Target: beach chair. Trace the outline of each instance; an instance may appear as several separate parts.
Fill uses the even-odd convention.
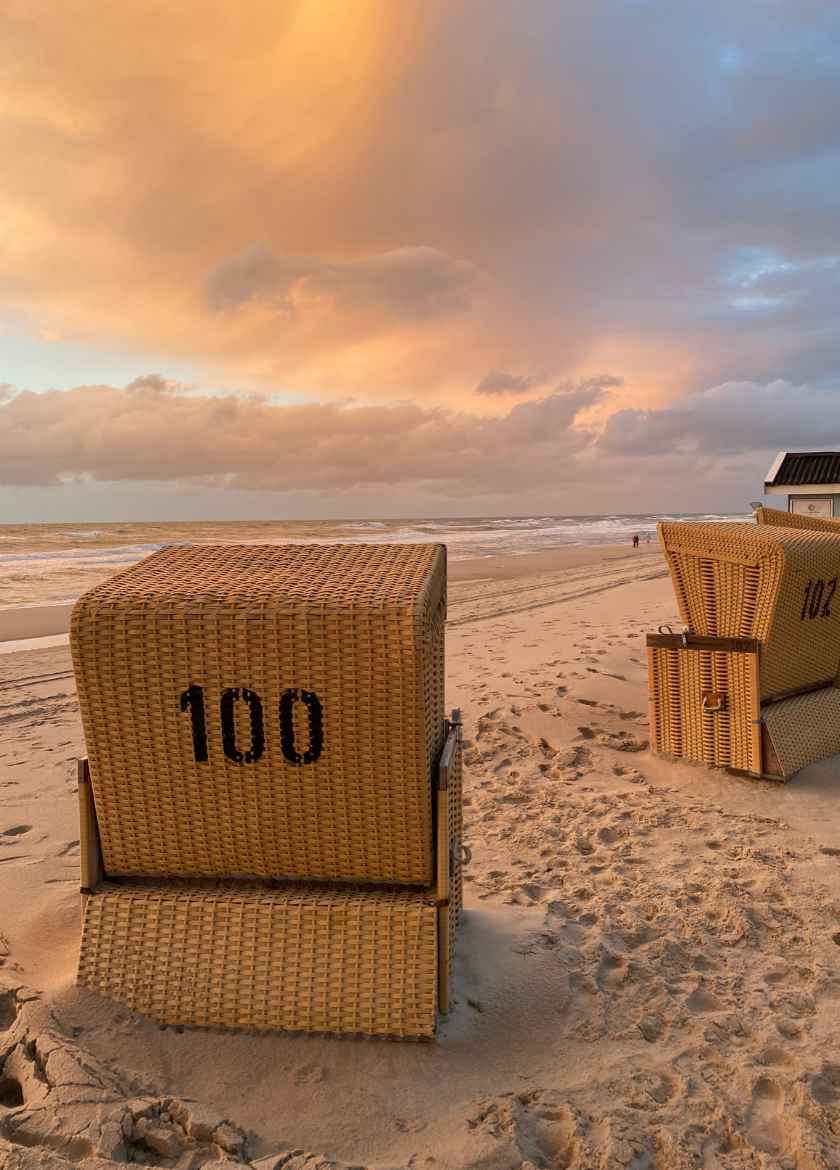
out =
[[[805,529],[840,534],[840,519],[835,519],[818,516],[813,516],[760,506],[755,511],[755,517],[757,525],[768,525],[796,529]]]
[[[811,762],[840,752],[840,691],[834,685],[840,662],[840,593],[835,596],[840,576],[840,538],[836,534],[771,525],[668,523],[660,525],[660,537],[671,574],[685,632],[664,631],[647,637],[651,741],[654,751],[784,781]]]
[[[360,545],[171,547],[164,549],[86,593],[73,610],[71,642],[88,757],[80,766],[83,924],[78,981],[162,1023],[430,1037],[448,1006],[452,947],[461,905],[461,731],[459,717],[444,717],[445,547],[438,545]]]

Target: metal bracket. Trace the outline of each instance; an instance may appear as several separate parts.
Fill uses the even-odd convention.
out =
[[[702,691],[701,700],[703,710],[712,713],[717,713],[726,709],[727,700],[724,693],[717,691]]]

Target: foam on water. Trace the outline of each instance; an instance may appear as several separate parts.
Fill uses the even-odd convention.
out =
[[[383,520],[354,520],[331,522],[219,522],[75,525],[28,525],[0,526],[0,606],[42,603],[73,598],[95,581],[170,544],[232,543],[445,542],[452,560],[503,554],[519,555],[558,547],[629,544],[635,532],[644,544],[654,540],[658,520],[714,521],[750,518],[746,515],[611,514],[594,516],[550,516]]]

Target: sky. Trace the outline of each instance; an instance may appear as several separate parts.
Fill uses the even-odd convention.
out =
[[[82,0],[7,0],[0,14],[0,522],[118,519],[287,518],[740,510],[756,498],[775,451],[840,445],[840,4],[815,0],[255,0],[124,0],[109,6]]]

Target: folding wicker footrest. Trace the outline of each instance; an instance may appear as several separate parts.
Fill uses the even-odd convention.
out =
[[[785,699],[762,708],[761,714],[764,736],[765,769],[787,778],[812,763],[840,753],[840,688],[827,687],[812,692]]]
[[[182,881],[169,884],[103,883],[86,899],[78,982],[163,1024],[240,1028],[279,1029],[421,1038],[434,1035],[437,1014],[439,962],[448,963],[448,914],[423,892],[340,889],[312,885],[271,889],[260,883],[197,883]]]

